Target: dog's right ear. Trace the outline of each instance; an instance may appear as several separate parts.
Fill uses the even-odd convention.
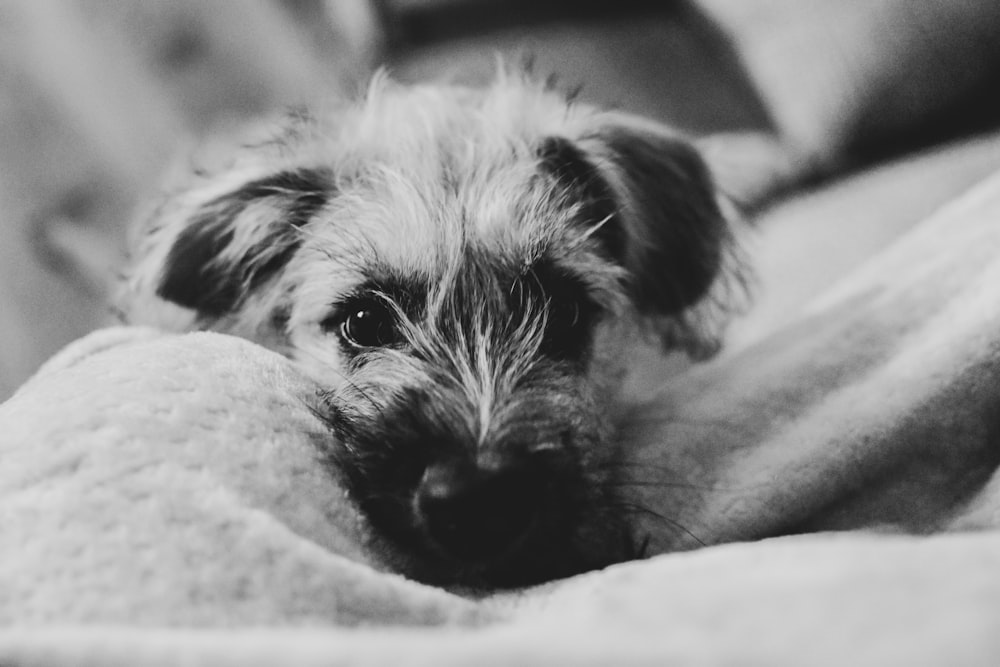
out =
[[[133,269],[144,284],[160,299],[193,311],[198,322],[207,325],[237,310],[252,293],[280,271],[301,244],[299,231],[329,200],[333,194],[332,176],[329,170],[322,168],[288,170],[253,179],[207,196],[197,191],[175,195],[177,201],[161,206],[150,229],[150,237],[140,241],[140,254]]]
[[[678,343],[697,353],[712,347],[714,332],[698,331],[694,316],[716,282],[733,269],[727,265],[732,253],[732,228],[708,168],[694,144],[659,123],[620,113],[597,114],[586,128],[573,138],[549,137],[539,151],[542,166],[583,205],[587,225],[602,223],[595,233],[609,256],[626,270],[629,279],[628,292],[638,312],[649,320],[668,345]]]

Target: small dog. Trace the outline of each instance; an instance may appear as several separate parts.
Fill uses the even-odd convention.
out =
[[[707,168],[692,144],[658,123],[589,107],[509,71],[487,89],[435,86],[404,87],[377,76],[363,102],[318,115],[295,112],[264,138],[243,144],[218,167],[198,170],[161,202],[140,229],[121,307],[128,320],[179,330],[212,329],[248,338],[287,355],[323,387],[322,412],[336,439],[327,458],[375,529],[398,554],[393,566],[415,578],[434,583],[485,586],[520,586],[583,571],[639,555],[616,490],[620,449],[613,440],[617,388],[625,375],[625,352],[652,334],[667,345],[702,354],[713,347],[732,272],[733,231]]]

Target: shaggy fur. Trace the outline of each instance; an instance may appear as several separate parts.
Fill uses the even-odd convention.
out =
[[[361,103],[312,115],[300,112],[186,179],[163,200],[140,229],[121,307],[131,321],[179,329],[214,329],[253,339],[291,357],[323,387],[321,412],[336,437],[325,455],[376,529],[395,548],[394,567],[425,581],[479,585],[521,585],[585,570],[637,555],[615,495],[614,392],[623,372],[621,352],[643,336],[660,336],[665,345],[703,354],[716,346],[713,331],[727,297],[732,234],[705,165],[690,144],[664,126],[619,113],[597,111],[516,75],[504,74],[485,91],[443,86],[402,87],[378,77]]]

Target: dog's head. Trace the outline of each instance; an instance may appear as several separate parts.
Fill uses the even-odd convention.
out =
[[[395,565],[426,581],[518,585],[592,568],[627,556],[628,536],[612,493],[615,448],[609,445],[609,412],[622,349],[644,331],[658,333],[669,344],[704,349],[706,332],[698,320],[725,265],[731,234],[706,167],[690,144],[659,124],[570,103],[552,91],[508,75],[487,91],[439,87],[404,88],[378,80],[363,103],[322,116],[292,115],[273,136],[241,148],[223,167],[200,173],[162,202],[141,234],[124,307],[132,319],[183,328],[212,328],[255,339],[292,357],[324,387],[323,412],[337,438],[329,457],[373,525],[402,555]]]

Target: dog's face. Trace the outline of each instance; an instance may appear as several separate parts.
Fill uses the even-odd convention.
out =
[[[165,200],[143,230],[123,307],[132,320],[182,328],[211,328],[251,338],[288,355],[323,386],[322,414],[337,438],[328,458],[376,530],[397,555],[391,563],[413,576],[434,582],[485,585],[520,585],[597,567],[629,556],[629,534],[614,495],[616,450],[611,441],[610,413],[623,349],[644,330],[657,332],[671,342],[696,340],[692,317],[722,270],[729,234],[706,169],[691,146],[658,125],[574,105],[550,91],[510,76],[486,91],[436,87],[400,88],[379,80],[363,103],[320,117],[295,114],[269,139],[243,147],[221,168],[200,173]]]

